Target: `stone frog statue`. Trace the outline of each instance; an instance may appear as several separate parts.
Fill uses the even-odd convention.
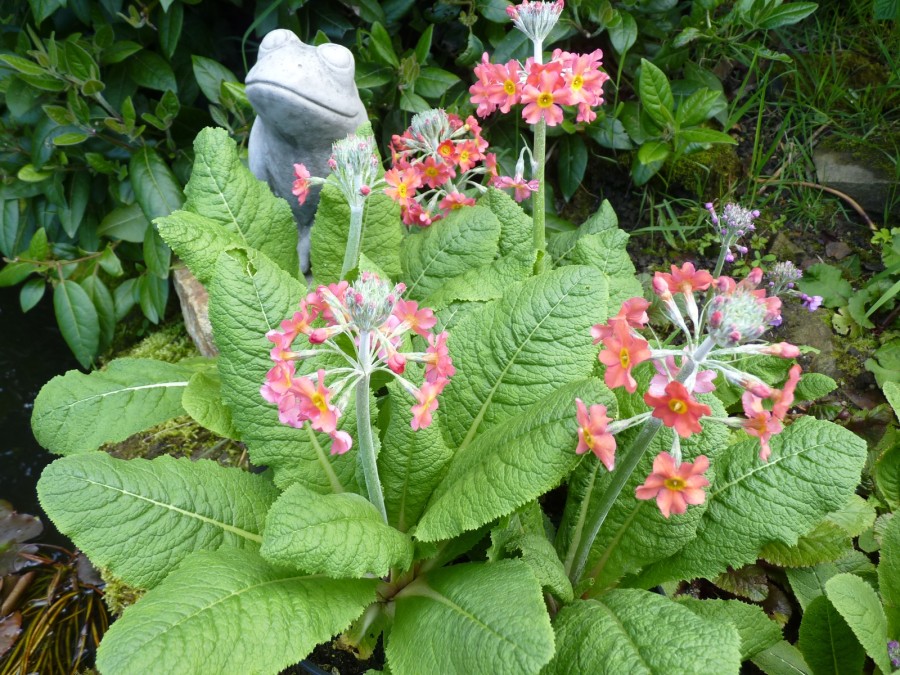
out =
[[[338,44],[324,44],[317,47],[305,44],[289,30],[279,29],[268,33],[260,44],[257,61],[246,76],[246,93],[257,114],[249,139],[249,163],[252,174],[269,184],[275,194],[287,200],[293,211],[299,234],[298,250],[302,272],[309,272],[310,229],[317,204],[319,187],[315,189],[302,207],[291,192],[294,178],[293,164],[303,163],[313,176],[326,177],[330,172],[328,162],[333,141],[353,132],[368,119],[354,80],[355,66],[351,52]]]

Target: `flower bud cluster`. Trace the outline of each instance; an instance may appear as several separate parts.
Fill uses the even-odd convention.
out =
[[[713,203],[708,203],[704,205],[709,212],[713,223],[717,227],[725,254],[725,262],[733,262],[735,258],[731,248],[737,251],[739,255],[745,255],[748,251],[747,247],[738,243],[741,238],[756,229],[752,221],[760,215],[759,210],[750,210],[733,203],[726,204],[721,215],[716,215]]]
[[[436,320],[431,309],[419,307],[417,302],[402,300],[403,284],[392,286],[372,274],[365,273],[352,285],[345,281],[318,288],[301,301],[299,311],[265,336],[274,345],[270,354],[275,365],[271,368],[261,389],[261,395],[267,401],[277,405],[281,422],[301,429],[307,421],[314,430],[329,434],[333,440],[331,454],[341,454],[350,449],[353,441],[347,432],[337,430],[338,420],[342,415],[354,386],[362,379],[378,371],[391,373],[415,400],[411,425],[415,430],[429,426],[438,404],[437,398],[455,372],[446,344],[447,332],[432,333]],[[296,362],[320,356],[330,352],[348,366],[317,370],[315,382],[311,377],[296,375]],[[410,330],[425,339],[428,345],[423,352],[401,351],[405,336]],[[418,387],[403,375],[409,361],[424,364],[424,380]],[[341,334],[348,337],[354,351],[348,352],[347,345],[335,342]],[[294,350],[294,342],[305,335],[306,348]],[[332,383],[326,387],[326,378]]]
[[[803,277],[803,272],[790,261],[776,263],[768,274],[770,291],[773,294],[784,294],[800,298],[802,305],[811,312],[817,310],[823,302],[822,296],[810,296],[795,290],[795,284]]]
[[[766,461],[770,454],[769,439],[782,430],[782,423],[793,401],[801,369],[793,365],[783,389],[772,388],[751,374],[741,370],[734,358],[757,353],[792,358],[800,354],[797,348],[786,343],[772,345],[758,342],[767,328],[779,319],[781,300],[757,288],[763,277],[758,267],[740,282],[726,276],[715,279],[709,272],[696,270],[690,262],[679,267],[672,265],[670,273],[656,273],[652,287],[662,303],[666,315],[682,335],[684,344],[679,348],[656,348],[638,332],[648,324],[649,302],[642,298],[628,299],[615,316],[591,329],[594,342],[604,345],[597,358],[605,366],[604,379],[609,388],[623,387],[629,394],[638,391],[633,367],[650,360],[657,371],[642,399],[653,410],[622,420],[610,421],[605,405],[586,406],[581,400],[576,401],[579,442],[576,453],[594,452],[609,470],[614,469],[616,444],[614,434],[654,417],[676,432],[671,450],[656,457],[653,472],[636,493],[639,499],[655,498],[663,514],[683,513],[687,505],[704,502],[703,487],[709,483],[701,476],[710,463],[702,456],[692,462],[682,462],[680,440],[701,431],[703,419],[742,428],[760,441],[760,458]],[[712,408],[696,399],[697,394],[713,392],[718,377],[745,390],[742,399],[745,417],[712,417]],[[696,293],[702,293],[703,308],[699,309]]]
[[[380,164],[375,148],[373,137],[350,134],[332,144],[332,155],[327,162],[337,181],[337,185],[351,207],[362,208],[366,197],[385,183],[378,175]],[[297,198],[300,205],[304,204],[309,195],[312,186],[325,184],[325,178],[311,176],[304,164],[294,164],[295,179],[291,191]]]
[[[485,152],[489,144],[481,137],[481,129],[476,119],[470,116],[465,121],[438,108],[414,115],[409,128],[401,135],[394,135],[391,142],[392,156],[392,167],[384,176],[387,186],[385,193],[400,204],[403,222],[409,225],[428,226],[446,216],[448,212],[476,202],[464,192],[469,188],[485,191],[481,184],[483,175],[496,176],[496,156]]]

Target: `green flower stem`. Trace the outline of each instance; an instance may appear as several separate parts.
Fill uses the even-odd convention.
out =
[[[587,528],[588,535],[579,541],[574,565],[570,574],[570,579],[576,586],[581,578],[594,542],[612,506],[661,427],[663,422],[658,418],[650,417],[645,423],[611,476],[610,482],[602,496]],[[675,381],[683,383],[692,375],[696,368],[714,346],[712,339],[707,337],[681,369]]]
[[[366,374],[356,383],[356,408],[359,451],[359,456],[365,479],[366,486],[370,502],[375,505],[385,522],[388,522],[382,489],[379,478],[371,422],[369,402],[370,396],[370,336],[368,332],[360,332],[359,353]]]
[[[546,250],[545,233],[545,167],[546,145],[546,121],[542,118],[534,127],[534,150],[533,155],[537,165],[537,170],[534,177],[539,183],[538,189],[533,198],[532,208],[533,226],[533,242],[535,250],[540,253]]]
[[[348,239],[342,268],[341,277],[346,278],[347,274],[359,264],[361,239],[364,206],[354,206],[350,205],[350,225],[348,235]]]

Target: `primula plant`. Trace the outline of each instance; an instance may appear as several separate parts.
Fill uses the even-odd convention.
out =
[[[63,456],[46,469],[37,488],[47,513],[107,576],[147,592],[114,623],[97,652],[100,673],[278,672],[336,636],[365,656],[382,640],[388,673],[740,672],[741,662],[781,648],[781,628],[756,605],[650,593],[684,579],[712,578],[768,555],[802,560],[809,550],[802,539],[825,522],[849,548],[854,492],[866,454],[865,444],[841,426],[793,414],[794,401],[815,399],[835,386],[828,377],[803,375],[791,362],[800,348],[762,339],[780,318],[779,285],[765,286],[759,270],[740,280],[721,273],[734,243],[723,233],[722,255],[712,272],[681,262],[653,278],[654,303],[645,298],[608,202],[576,230],[549,235],[505,192],[483,182],[491,171],[478,123],[431,110],[394,142],[393,167],[382,176],[365,129],[337,144],[312,231],[312,283],[299,276],[291,209],[248,173],[226,131],[206,130],[199,135],[184,208],[156,221],[161,235],[210,293],[209,313],[220,356],[171,364],[124,358],[91,375],[71,372],[46,384],[34,406],[34,431],[42,445]],[[188,459],[116,460],[97,448],[182,414],[244,445],[259,474]],[[535,33],[535,63],[542,63],[540,21],[558,18],[561,4],[524,3],[513,10],[516,25]],[[581,61],[570,60],[542,71],[563,77]],[[298,198],[314,178],[296,168]],[[564,502],[544,496],[564,484]]]

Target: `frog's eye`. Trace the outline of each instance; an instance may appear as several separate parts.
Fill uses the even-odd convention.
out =
[[[353,58],[351,52],[341,45],[327,43],[321,45],[317,48],[321,58],[325,60],[329,65],[335,68],[345,69],[353,66]]]
[[[282,29],[278,29],[269,32],[264,38],[260,44],[259,49],[260,54],[277,49],[287,43],[292,41],[299,42],[298,38],[289,30]]]

